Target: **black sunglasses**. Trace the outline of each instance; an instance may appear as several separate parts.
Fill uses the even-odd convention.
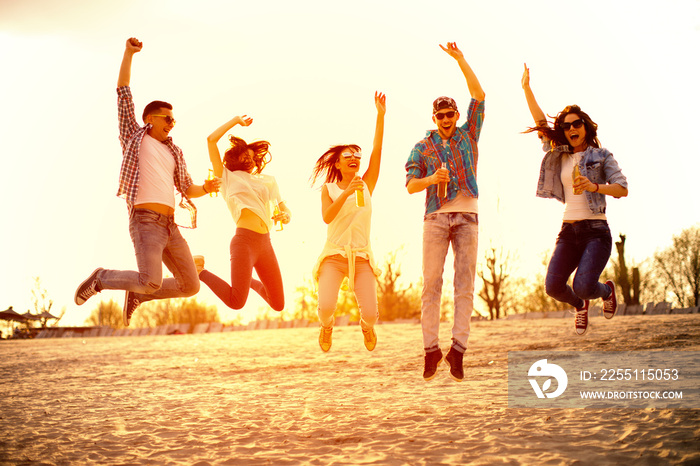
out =
[[[584,124],[583,120],[582,119],[578,119],[572,122],[564,122],[560,124],[560,126],[564,131],[568,131],[572,126],[576,129],[577,129],[581,128]]]
[[[440,113],[436,113],[434,114],[437,120],[441,120],[446,117],[448,118],[452,118],[454,117],[456,112],[454,111],[447,111],[449,112]]]

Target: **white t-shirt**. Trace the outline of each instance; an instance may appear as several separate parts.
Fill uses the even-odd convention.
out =
[[[565,198],[565,207],[563,217],[563,221],[600,220],[606,220],[605,214],[593,214],[590,210],[585,192],[577,195],[573,193],[573,179],[572,175],[575,162],[577,164],[584,152],[578,152],[573,154],[566,154],[562,155],[561,166],[561,180],[563,185]]]
[[[139,178],[135,204],[156,203],[175,208],[175,197],[174,176],[176,165],[175,159],[167,146],[145,133],[141,144],[138,161],[139,165]]]
[[[222,177],[221,192],[235,223],[239,220],[243,209],[248,209],[259,217],[267,226],[269,231],[273,227],[271,203],[278,203],[282,202],[276,180],[273,176],[262,174],[253,175],[241,170],[231,171],[224,167]]]

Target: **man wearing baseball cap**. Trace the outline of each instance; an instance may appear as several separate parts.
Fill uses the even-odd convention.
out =
[[[433,120],[438,129],[428,131],[426,137],[415,145],[406,164],[406,187],[410,194],[426,191],[426,196],[423,232],[423,280],[421,316],[425,354],[424,379],[428,381],[435,377],[438,366],[443,359],[438,340],[443,269],[448,248],[452,245],[454,256],[454,319],[451,348],[444,359],[450,367],[450,376],[459,382],[464,378],[463,355],[467,348],[473,304],[478,238],[478,189],[476,179],[478,155],[477,144],[484,118],[484,92],[476,76],[455,43],[447,43],[442,49],[457,61],[466,79],[471,98],[463,126],[456,126],[460,115],[456,102],[451,97],[439,97],[433,103]]]

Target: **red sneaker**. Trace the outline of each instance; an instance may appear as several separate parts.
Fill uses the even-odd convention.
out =
[[[608,280],[606,283],[612,290],[611,294],[608,298],[603,300],[603,313],[605,318],[609,319],[613,318],[615,314],[617,309],[616,290],[614,282],[612,280]]]

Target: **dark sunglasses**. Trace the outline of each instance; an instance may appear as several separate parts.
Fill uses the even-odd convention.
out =
[[[436,113],[434,114],[437,120],[441,120],[446,117],[448,118],[452,118],[454,117],[456,112],[454,111],[447,111],[449,112],[440,113]]]
[[[572,122],[564,122],[560,124],[560,126],[564,131],[568,131],[572,126],[576,129],[577,129],[581,128],[584,124],[583,120],[582,119],[578,119]]]
[[[362,152],[352,152],[348,151],[346,152],[342,152],[341,155],[345,160],[348,160],[353,157],[358,160],[360,160],[362,156]]]
[[[158,114],[153,114],[150,116],[159,117],[163,117],[168,125],[173,124],[173,126],[176,122],[176,120],[172,117],[168,115]]]

